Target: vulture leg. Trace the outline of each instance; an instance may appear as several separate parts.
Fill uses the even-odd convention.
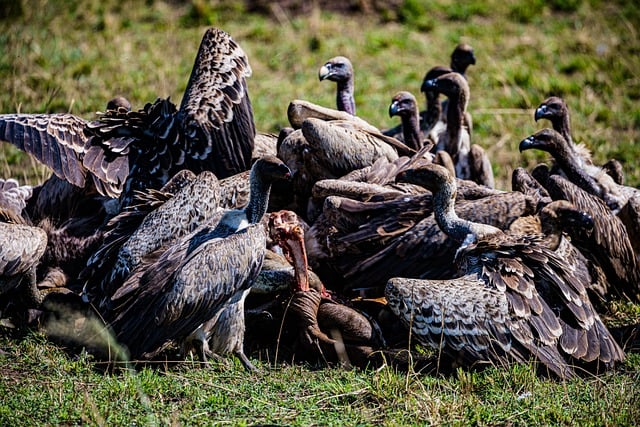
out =
[[[260,372],[250,361],[242,349],[239,350],[233,353],[237,356],[247,371],[254,373],[260,373]]]

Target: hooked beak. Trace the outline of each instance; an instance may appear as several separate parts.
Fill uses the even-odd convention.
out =
[[[542,105],[536,109],[534,116],[534,118],[536,122],[540,119],[545,117],[548,111],[547,112],[547,107],[546,105]]]
[[[393,101],[389,108],[389,116],[392,117],[395,115],[397,115],[400,110],[400,107],[398,102],[397,101]]]
[[[519,145],[519,151],[522,152],[529,149],[534,148],[535,148],[535,144],[536,140],[535,140],[534,136],[529,136],[521,141]]]
[[[326,79],[332,75],[332,69],[330,64],[325,64],[320,68],[319,73],[319,80],[321,81]]]

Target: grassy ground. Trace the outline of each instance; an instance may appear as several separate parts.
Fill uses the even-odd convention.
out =
[[[0,404],[0,424],[5,425],[151,425],[192,425],[215,424],[250,425],[274,424],[283,425],[577,425],[583,426],[636,425],[640,419],[639,374],[640,357],[635,353],[619,372],[563,382],[540,380],[528,366],[487,370],[480,373],[458,371],[449,377],[434,377],[413,372],[404,373],[387,366],[377,370],[347,371],[334,368],[310,369],[305,366],[278,366],[272,369],[267,362],[257,362],[264,374],[260,376],[247,374],[238,362],[231,368],[215,364],[203,368],[197,363],[184,362],[170,368],[159,366],[113,374],[105,373],[85,355],[69,356],[34,333],[21,340],[0,338],[0,347],[9,354],[0,355],[0,392],[3,398]]]
[[[457,42],[473,44],[479,62],[468,71],[472,94],[469,109],[474,118],[474,140],[489,151],[500,188],[509,189],[510,173],[516,166],[529,166],[543,158],[517,152],[519,141],[544,125],[533,122],[533,109],[550,94],[563,96],[571,108],[575,139],[590,146],[598,162],[614,156],[623,162],[628,184],[640,185],[636,140],[640,140],[640,40],[640,10],[627,2],[565,0],[479,1],[464,2],[404,0],[399,7],[376,16],[338,15],[316,9],[310,16],[297,17],[275,7],[272,17],[245,12],[241,2],[82,1],[26,0],[21,3],[0,1],[0,12],[15,15],[0,21],[0,113],[70,111],[91,120],[114,94],[126,95],[138,109],[158,96],[169,96],[179,104],[204,29],[211,24],[230,32],[246,51],[253,69],[249,85],[258,130],[275,131],[286,124],[286,107],[291,99],[302,98],[333,107],[335,86],[317,79],[318,68],[328,58],[340,54],[350,57],[356,69],[356,98],[359,116],[382,128],[397,124],[386,115],[391,97],[399,90],[409,90],[419,96],[420,80],[430,66],[446,63]],[[635,352],[620,370],[602,377],[560,382],[537,379],[528,366],[438,377],[398,372],[392,368],[365,371],[319,370],[303,366],[280,366],[271,370],[267,362],[258,363],[267,373],[260,378],[246,374],[238,364],[200,369],[186,363],[167,369],[144,369],[133,375],[127,373],[105,374],[88,357],[67,354],[35,333],[18,339],[0,334],[0,397],[0,425],[69,424],[224,424],[421,425],[425,424],[484,425],[635,425],[640,419],[640,359]],[[49,173],[9,145],[0,143],[0,176],[36,183]],[[630,321],[638,323],[637,306]]]

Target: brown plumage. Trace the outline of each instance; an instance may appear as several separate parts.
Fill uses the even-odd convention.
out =
[[[640,272],[635,254],[625,226],[619,218],[611,212],[601,199],[586,192],[562,176],[551,174],[543,184],[553,199],[557,200],[562,199],[569,201],[580,210],[587,213],[593,218],[595,224],[592,233],[576,233],[571,241],[590,259],[597,263],[604,270],[610,284],[610,292],[619,296],[624,296],[636,300],[639,296]]]
[[[416,340],[437,349],[466,365],[486,362],[499,365],[536,359],[549,371],[562,378],[572,377],[575,373],[572,365],[576,362],[594,369],[609,367],[624,359],[624,354],[609,333],[590,303],[583,284],[568,272],[565,261],[542,243],[541,238],[536,236],[512,236],[495,229],[459,218],[454,211],[451,199],[455,197],[455,182],[445,170],[435,165],[405,172],[405,178],[422,183],[434,192],[434,209],[439,226],[452,238],[463,244],[456,256],[461,277],[443,281],[394,278],[388,281],[385,294],[391,308],[411,330]]]
[[[242,347],[244,331],[244,300],[261,267],[266,247],[266,233],[260,221],[266,211],[271,184],[274,180],[288,178],[291,171],[277,158],[265,158],[256,162],[252,168],[251,181],[252,189],[250,201],[243,210],[227,210],[217,224],[203,226],[172,244],[168,249],[160,248],[135,269],[113,297],[116,308],[108,317],[118,339],[127,346],[132,357],[152,357],[172,342],[197,344],[200,356],[204,358],[211,348],[224,353],[229,352],[237,355],[248,369],[255,370],[244,354]],[[149,327],[154,331],[150,334],[144,333]],[[141,314],[143,325],[138,324]]]
[[[572,153],[580,158],[581,163],[588,168],[593,165],[590,151],[583,143],[575,144],[572,137],[571,130],[569,109],[564,99],[556,96],[551,96],[542,102],[535,111],[534,118],[536,122],[542,119],[546,119],[550,121],[554,130],[560,133],[568,144],[568,148],[572,150]],[[624,178],[621,162],[611,158],[603,167],[604,171],[618,184],[623,184]]]
[[[551,129],[543,129],[530,136],[521,142],[519,147],[521,151],[529,149],[539,149],[550,153],[561,170],[574,184],[583,190],[603,200],[606,204],[623,222],[624,227],[630,235],[630,239],[636,258],[636,262],[640,264],[640,236],[637,225],[640,221],[640,204],[632,200],[640,199],[640,191],[635,188],[618,184],[614,180],[605,170],[594,165],[574,150],[569,142],[559,133]]]
[[[161,351],[171,342],[182,342],[202,324],[213,318],[236,293],[246,291],[259,271],[266,244],[266,235],[261,224],[256,224],[241,232],[222,238],[209,237],[213,230],[205,229],[198,235],[200,242],[195,248],[191,239],[184,239],[162,253],[155,263],[131,275],[124,286],[135,285],[139,290],[133,299],[121,306],[110,323],[118,340],[127,347],[132,358],[149,358]]]
[[[475,64],[476,60],[473,49],[469,44],[461,43],[456,46],[452,52],[449,67],[441,66],[435,66],[428,70],[422,81],[420,91],[425,93],[426,103],[426,109],[419,113],[420,118],[419,123],[423,137],[437,143],[437,136],[441,130],[446,127],[446,112],[448,102],[445,100],[441,103],[439,97],[439,93],[425,83],[449,72],[456,72],[462,75],[466,80],[466,71],[469,66]],[[384,131],[385,134],[399,139],[403,142],[403,133],[400,125]],[[466,114],[464,120],[465,125],[471,134],[472,129],[472,123],[470,114]]]
[[[312,226],[306,236],[310,262],[317,271],[329,271],[321,277],[337,277],[335,286],[345,286],[349,289],[367,287],[381,291],[387,279],[394,276],[439,278],[448,277],[455,271],[452,263],[457,247],[438,227],[432,212],[431,193],[425,193],[389,200],[362,202],[352,198],[340,197],[327,197],[324,202],[323,213]],[[461,186],[460,191],[466,200],[460,200],[455,207],[458,211],[479,222],[488,223],[503,229],[517,218],[534,212],[536,204],[532,198],[516,192],[504,193],[474,184]],[[400,182],[402,173],[397,176]],[[459,182],[469,184],[468,180]],[[476,191],[481,188],[488,191]]]
[[[185,184],[171,193],[165,188],[160,192],[152,192],[141,202],[133,204],[110,221],[104,244],[87,262],[87,267],[83,273],[83,279],[87,282],[84,291],[96,306],[104,309],[110,305],[110,298],[132,271],[142,262],[143,258],[157,249],[193,231],[196,227],[210,219],[219,208],[220,190],[218,181],[213,173],[205,171],[194,177],[193,172],[180,173],[167,183],[171,186],[178,186],[176,180],[186,179]],[[151,199],[154,193],[157,196],[165,194],[169,198],[165,200]]]
[[[393,96],[389,111],[390,117],[396,116],[400,116],[403,136],[402,141],[407,145],[417,151],[421,149],[425,144],[420,127],[420,118],[416,99],[410,92],[402,91]],[[434,142],[428,142],[430,146]]]
[[[294,131],[287,135],[278,146],[278,156],[291,168],[293,175],[292,187],[295,198],[295,211],[307,219],[307,207],[312,187],[318,180],[339,178],[352,171],[371,165],[379,158],[385,158],[392,162],[398,158],[398,152],[396,147],[389,144],[389,140],[393,139],[361,127],[357,122],[350,120],[339,120],[325,121],[317,118],[309,117],[302,122],[302,129]],[[396,145],[405,147],[407,151],[413,151],[398,141],[394,140]]]
[[[20,185],[17,180],[9,178],[10,179],[0,179],[0,209],[11,211],[14,215],[21,216],[23,211],[27,205],[27,201],[31,198],[33,191],[33,187],[29,185]]]
[[[105,170],[99,171],[84,163],[84,157],[88,150],[87,144],[90,138],[86,132],[91,122],[80,117],[67,113],[56,114],[6,114],[0,115],[0,139],[11,143],[20,149],[32,155],[39,161],[52,169],[56,176],[80,188],[85,188],[90,181],[101,194],[113,197],[119,196],[121,183],[117,179],[125,179],[123,175],[116,169],[118,165],[107,165]],[[124,97],[118,97],[109,101],[107,108],[114,108],[123,113],[127,111]]]
[[[457,72],[466,77],[466,71],[469,66],[476,64],[476,59],[473,48],[469,44],[465,43],[459,43],[454,49],[451,55],[450,67],[453,71]]]
[[[420,91],[425,94],[426,104],[425,110],[419,112],[419,126],[421,138],[431,141],[433,144],[437,143],[437,135],[446,127],[444,118],[442,116],[442,107],[438,91],[432,89],[426,86],[425,82],[452,71],[451,69],[446,67],[436,66],[431,69],[426,73],[421,86]],[[402,124],[382,132],[387,135],[392,136],[404,142],[404,127]]]
[[[377,128],[359,117],[351,115],[345,112],[334,109],[321,106],[304,100],[297,99],[290,102],[287,109],[287,115],[289,122],[294,129],[300,129],[304,121],[309,118],[315,118],[327,121],[336,120],[352,121],[360,127],[371,132],[378,132]]]
[[[108,111],[92,122],[67,114],[41,115],[16,114],[0,116],[0,139],[8,140],[52,168],[57,175],[82,188],[90,176],[99,193],[112,197],[121,196],[124,207],[133,200],[134,191],[160,187],[179,170],[187,168],[197,173],[208,170],[223,178],[249,169],[255,134],[252,110],[247,91],[246,80],[251,71],[246,55],[237,43],[225,32],[212,28],[205,32],[179,109],[168,99],[159,99],[137,111],[129,111],[123,106]]]
[[[0,222],[0,295],[22,286],[30,291],[36,291],[36,267],[45,251],[47,243],[47,235],[42,229],[24,224],[15,224]]]

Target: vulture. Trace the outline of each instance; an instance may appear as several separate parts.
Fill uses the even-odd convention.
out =
[[[37,287],[36,268],[47,247],[47,236],[44,230],[30,225],[4,222],[0,222],[0,267],[0,295],[3,295],[15,289],[20,288],[27,291],[32,303],[41,303],[41,297]]]
[[[423,112],[420,112],[421,124],[421,128],[428,138],[437,144],[437,136],[446,125],[446,116],[443,111],[443,106],[440,100],[440,93],[427,85],[426,82],[453,71],[447,67],[435,66],[425,73],[421,86],[420,91],[425,94],[426,108]],[[471,133],[470,114],[465,114],[465,124]]]
[[[606,204],[622,221],[630,237],[636,256],[640,263],[640,232],[638,224],[640,223],[640,191],[633,187],[617,184],[605,170],[594,165],[585,163],[583,158],[575,153],[571,148],[571,144],[559,133],[551,129],[543,129],[521,141],[519,147],[520,151],[531,149],[537,149],[545,151],[551,154],[558,166],[571,182],[585,191],[603,200]]]
[[[610,287],[605,273],[599,265],[592,258],[590,254],[583,254],[577,246],[581,238],[592,233],[595,223],[594,219],[588,214],[582,211],[567,200],[561,199],[546,203],[536,215],[522,217],[512,223],[509,228],[509,233],[524,234],[540,234],[544,237],[542,243],[565,259],[573,275],[577,277],[585,286],[590,295],[592,302],[597,309],[603,308],[601,303],[605,301]]]
[[[326,280],[329,287],[339,287],[349,291],[362,288],[369,288],[379,296],[389,278],[395,276],[434,278],[448,277],[455,272],[452,262],[458,245],[446,236],[438,227],[433,214],[431,193],[427,192],[380,200],[359,198],[353,195],[343,196],[329,196],[325,198],[322,213],[305,235],[310,264]],[[479,222],[488,223],[505,230],[515,220],[523,215],[534,214],[538,200],[518,192],[503,192],[458,179],[460,199],[456,206],[457,211]],[[329,283],[329,278],[335,278],[336,283]],[[422,162],[415,165],[426,164],[430,162]]]
[[[454,49],[451,55],[450,64],[451,70],[460,74],[466,78],[466,71],[470,65],[476,65],[476,59],[473,48],[469,44],[463,43],[459,43]]]
[[[437,136],[442,128],[446,127],[446,113],[448,106],[447,99],[441,103],[439,97],[439,92],[426,85],[426,82],[447,73],[456,72],[460,74],[466,79],[466,69],[477,62],[472,48],[469,44],[460,43],[451,53],[450,67],[440,66],[435,66],[428,70],[423,79],[420,90],[425,94],[426,102],[426,109],[419,112],[419,127],[424,138],[437,142]],[[385,134],[397,138],[404,142],[402,128],[398,126],[384,131]],[[464,122],[470,134],[472,130],[472,122],[470,114],[466,113],[464,118]]]
[[[424,138],[420,128],[420,118],[418,110],[417,103],[415,96],[408,91],[402,91],[395,94],[389,107],[389,117],[400,116],[403,137],[402,140],[406,145],[417,151],[421,149],[425,144]]]
[[[540,235],[511,235],[493,227],[459,218],[454,209],[456,188],[454,179],[445,169],[436,164],[403,172],[403,178],[425,186],[433,191],[434,213],[439,227],[461,245],[455,255],[459,272],[456,277],[444,280],[425,280],[396,277],[389,280],[384,293],[391,309],[419,343],[439,350],[445,355],[466,366],[489,363],[497,366],[536,359],[546,371],[562,378],[570,378],[576,375],[575,366],[596,370],[611,367],[624,359],[624,354],[602,322],[589,300],[583,283],[574,276],[566,260],[547,247]]]
[[[69,114],[14,114],[0,115],[0,139],[10,142],[52,168],[56,175],[79,187],[84,187],[89,176],[101,194],[120,198],[123,207],[131,204],[135,190],[158,189],[172,176],[181,169],[191,169],[195,174],[209,169],[220,179],[249,169],[256,132],[246,82],[252,72],[246,55],[239,45],[224,31],[211,27],[204,34],[180,107],[176,107],[169,99],[160,98],[137,111],[130,111],[119,103],[116,109],[109,109],[96,120],[90,122]]]
[[[0,215],[7,216],[11,219],[12,218],[16,219],[21,218],[29,200],[32,196],[33,192],[33,187],[29,185],[20,185],[17,180],[10,178],[8,179],[0,179]]]
[[[571,135],[570,116],[568,106],[562,98],[556,96],[552,96],[543,101],[536,109],[534,114],[534,118],[536,122],[542,119],[546,119],[550,121],[553,129],[561,134],[568,143],[568,146],[576,156],[578,156],[586,168],[588,169],[593,165],[589,149],[583,143],[575,144]],[[616,183],[622,185],[624,181],[624,177],[621,163],[615,159],[611,159],[602,166],[602,167],[607,174],[611,176]]]
[[[394,162],[400,154],[415,153],[415,151],[394,138],[383,135],[374,127],[358,118],[333,120],[330,109],[319,109],[316,117],[314,105],[297,103],[290,105],[289,112],[292,126],[301,128],[283,134],[283,138],[278,145],[278,156],[291,168],[293,176],[292,190],[294,202],[291,208],[307,220],[313,214],[307,211],[313,185],[318,181],[324,179],[337,179],[355,170],[371,165],[381,157]]]
[[[352,65],[349,59],[343,56],[337,56],[327,61],[319,70],[318,76],[320,81],[327,80],[335,82],[337,86],[336,95],[336,102],[337,110],[342,111],[354,116],[356,115],[356,108],[354,94],[354,73]]]
[[[261,220],[266,211],[271,185],[275,179],[289,179],[290,171],[279,159],[272,157],[258,160],[251,168],[251,191],[249,203],[244,209],[227,210],[216,224],[206,224],[174,242],[167,248],[161,247],[143,260],[112,297],[114,309],[106,316],[117,340],[126,346],[132,358],[152,358],[173,342],[197,347],[198,355],[204,360],[212,348],[219,352],[236,354],[247,369],[256,370],[244,354],[242,346],[244,331],[244,300],[262,265],[266,248],[266,232]]]
[[[477,144],[471,145],[469,130],[463,125],[470,94],[468,83],[460,74],[452,72],[425,82],[425,86],[446,95],[449,101],[446,116],[446,127],[438,136],[436,151],[444,150],[450,155],[454,163],[457,178],[469,179],[490,187],[494,186],[493,174],[490,162],[483,149]]]
[[[35,276],[39,286],[66,288],[58,291],[68,291],[67,286],[72,284],[70,279],[75,279],[89,256],[102,241],[102,226],[106,216],[103,203],[107,198],[94,194],[90,194],[53,175],[41,185],[35,187],[29,186],[20,186],[14,179],[0,180],[0,221],[27,226],[34,230],[34,236],[39,236],[41,231],[45,233],[45,252],[39,255]]]
[[[585,256],[602,269],[610,285],[606,296],[622,297],[637,301],[640,296],[640,271],[636,254],[632,242],[625,226],[618,216],[614,215],[606,205],[603,200],[583,190],[566,178],[557,174],[544,177],[538,168],[539,179],[554,200],[566,200],[570,202],[580,210],[587,213],[593,218],[594,224],[593,230],[589,233],[579,231],[572,235],[572,243],[582,251]]]
[[[198,226],[212,217],[218,210],[221,192],[218,180],[212,172],[204,171],[197,175],[188,170],[183,170],[172,177],[159,192],[149,190],[138,195],[139,202],[135,202],[111,220],[106,228],[103,245],[88,259],[86,268],[80,276],[85,283],[84,294],[97,308],[106,309],[110,304],[110,298],[134,269],[142,262],[145,257],[157,249],[191,232]]]

